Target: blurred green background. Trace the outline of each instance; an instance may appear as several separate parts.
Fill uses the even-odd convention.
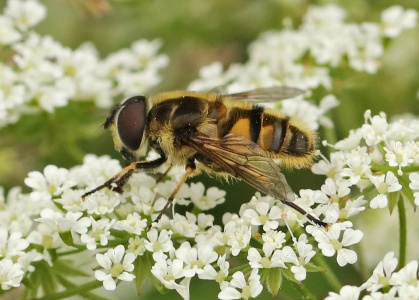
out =
[[[35,28],[40,34],[50,35],[64,45],[74,49],[86,41],[92,41],[103,56],[125,47],[129,47],[134,40],[161,38],[163,46],[160,52],[169,55],[170,64],[162,73],[163,81],[154,91],[160,91],[176,89],[185,89],[190,82],[198,77],[199,68],[215,61],[220,61],[226,66],[234,62],[246,62],[247,46],[265,30],[281,30],[283,17],[291,17],[297,27],[309,6],[335,3],[346,8],[348,22],[379,22],[381,11],[396,3],[388,0],[320,1],[289,0],[285,1],[223,0],[203,1],[157,0],[151,1],[117,0],[107,2],[110,6],[106,12],[100,13],[95,6],[102,1],[69,0],[65,1],[45,0],[48,11],[46,19]],[[114,149],[110,134],[100,127],[109,112],[87,104],[73,103],[68,106],[57,109],[55,113],[25,116],[16,124],[0,129],[0,184],[7,189],[16,185],[22,185],[27,173],[32,170],[42,170],[48,163],[68,168],[81,163],[84,155],[90,153],[101,155],[106,154],[121,159]],[[389,44],[382,62],[382,68],[375,75],[360,73],[344,67],[332,70],[334,88],[332,92],[341,102],[340,106],[332,111],[330,115],[335,123],[335,133],[338,139],[345,137],[350,129],[359,127],[363,122],[363,114],[366,109],[371,109],[374,115],[383,110],[390,118],[395,115],[407,113],[419,114],[417,94],[419,87],[419,28],[405,32]],[[234,190],[243,189],[242,195],[253,195],[251,187],[237,183],[230,185],[203,176],[192,180],[203,180],[227,190],[227,203],[215,209],[219,216],[225,211],[237,211],[241,203],[248,201],[250,197],[233,197]],[[295,190],[302,188],[318,188],[324,179],[307,171],[300,170],[287,173],[290,184]],[[214,299],[219,291],[215,284],[199,281],[203,284],[192,284],[191,298]],[[325,296],[322,274],[313,274],[303,283],[320,296]],[[341,278],[346,284],[358,284],[364,280],[353,271],[341,275],[351,274],[351,278]],[[419,1],[415,0],[397,1],[398,5],[419,10]],[[299,299],[298,289],[291,284],[286,284],[290,299]],[[144,295],[143,299],[161,299],[156,293]],[[181,299],[175,292],[171,292],[169,299]],[[127,286],[127,293],[133,294],[133,290]],[[273,299],[265,293],[265,299]],[[318,95],[317,102],[324,95]]]

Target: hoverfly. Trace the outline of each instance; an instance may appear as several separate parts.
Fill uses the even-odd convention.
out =
[[[185,165],[185,173],[169,198],[165,207],[154,222],[158,222],[164,212],[171,204],[177,192],[189,176],[204,171],[238,178],[262,192],[272,196],[301,213],[314,223],[323,226],[327,225],[292,202],[295,198],[294,194],[276,162],[285,167],[308,167],[312,163],[315,147],[316,134],[302,123],[274,110],[256,104],[260,102],[277,101],[298,96],[303,91],[290,87],[273,87],[257,89],[240,93],[222,95],[215,93],[184,91],[163,92],[149,99],[143,96],[135,96],[128,99],[122,104],[114,107],[104,124],[104,129],[111,128],[116,150],[124,157],[126,165],[121,171],[103,184],[83,195],[83,199],[99,190],[106,188],[121,193],[124,185],[134,171],[157,172],[162,165],[168,161],[173,165]],[[138,154],[148,145],[158,153],[159,158],[151,161],[137,161]]]

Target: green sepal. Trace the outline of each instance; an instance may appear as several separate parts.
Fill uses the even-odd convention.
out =
[[[390,213],[391,214],[396,206],[399,199],[400,193],[398,192],[392,192],[394,193],[389,193],[388,197]]]
[[[304,269],[305,268],[307,272],[325,272],[328,270],[324,269],[326,268],[320,267],[312,263],[308,263],[304,265]]]
[[[284,271],[280,268],[269,268],[271,269],[266,269],[264,270],[266,278],[266,286],[269,292],[270,293],[274,296],[276,296],[282,284],[283,280],[282,271]]]
[[[151,265],[149,260],[148,253],[145,253],[145,254],[141,256],[137,256],[137,257],[134,263],[135,269],[134,274],[136,277],[134,281],[135,285],[135,288],[137,295],[140,295],[147,280],[150,276]]]
[[[72,236],[70,231],[65,231],[67,232],[59,232],[59,235],[62,240],[66,245],[70,246],[74,246],[74,244]]]
[[[302,283],[299,280],[295,279],[295,276],[290,269],[284,269],[283,272],[282,271],[284,277],[289,280],[298,284]]]

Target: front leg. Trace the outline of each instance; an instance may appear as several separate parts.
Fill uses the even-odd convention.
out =
[[[142,171],[148,173],[152,173],[157,171],[157,169],[167,161],[166,155],[162,152],[160,152],[161,157],[157,159],[152,161],[136,162],[132,162],[126,165],[123,169],[110,179],[103,184],[89,191],[82,195],[82,200],[84,201],[86,197],[104,188],[107,188],[118,193],[122,193],[122,189],[123,187],[134,172],[135,171]]]

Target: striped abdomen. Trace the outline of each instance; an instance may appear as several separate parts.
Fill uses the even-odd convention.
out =
[[[224,136],[230,133],[236,135],[245,137],[257,144],[264,150],[268,152],[273,157],[277,157],[282,159],[284,164],[288,166],[299,167],[306,166],[311,163],[314,150],[314,134],[304,126],[286,116],[281,116],[273,111],[257,105],[253,105],[250,109],[235,107],[231,108],[225,123],[220,126],[220,135]]]

